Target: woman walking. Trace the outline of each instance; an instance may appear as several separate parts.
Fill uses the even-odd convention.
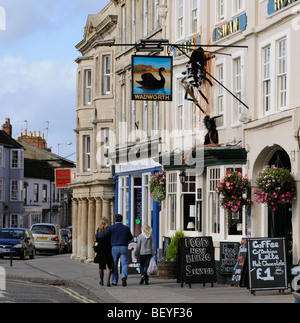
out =
[[[141,285],[145,282],[146,285],[149,285],[149,277],[147,274],[147,272],[151,258],[154,256],[155,252],[155,243],[151,228],[148,224],[144,224],[142,227],[142,233],[138,236],[137,243],[136,254],[141,256],[140,257],[140,267],[141,279],[140,283]]]
[[[98,243],[97,248],[96,262],[99,263],[99,272],[100,280],[99,284],[104,287],[104,271],[106,268],[107,283],[107,287],[111,287],[110,281],[112,266],[113,268],[113,260],[111,251],[111,247],[110,238],[106,237],[98,238],[97,236],[96,241]],[[109,225],[109,220],[106,218],[102,218],[100,224],[99,228],[97,230],[97,234],[102,233],[106,231]]]

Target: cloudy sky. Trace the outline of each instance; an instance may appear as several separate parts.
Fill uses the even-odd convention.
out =
[[[15,138],[26,129],[26,119],[27,121],[28,131],[40,131],[46,134],[49,121],[48,136],[48,147],[52,147],[52,153],[58,153],[58,143],[72,142],[72,146],[60,145],[60,155],[75,161],[76,139],[74,131],[76,118],[75,105],[76,64],[73,60],[81,54],[74,48],[83,38],[83,29],[86,23],[88,14],[96,14],[103,9],[110,0],[0,0],[0,125],[4,123],[6,117],[10,117],[13,128],[13,137]]]

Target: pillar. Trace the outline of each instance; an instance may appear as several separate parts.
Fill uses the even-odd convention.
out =
[[[87,231],[88,225],[88,202],[87,198],[83,198],[82,201],[81,223],[80,232],[81,230],[80,255],[80,262],[84,262],[87,258],[87,237],[88,229]]]
[[[111,224],[110,213],[110,199],[107,199],[103,198],[103,209],[102,213],[103,217],[108,219]]]
[[[73,209],[72,228],[72,252],[71,259],[75,259],[78,252],[77,245],[78,247],[78,201],[75,197],[75,199],[73,199]]]
[[[97,197],[96,200],[96,208],[95,225],[95,231],[96,233],[98,226],[99,228],[101,217],[102,219],[102,199],[99,197]]]
[[[81,236],[82,232],[81,228],[82,210],[82,200],[80,197],[78,200],[78,208],[77,225],[77,240],[76,247],[75,247],[77,251],[75,255],[75,260],[80,260],[81,248]]]
[[[88,223],[87,240],[88,244],[87,245],[87,252],[88,258],[86,262],[88,263],[92,263],[94,261],[95,253],[93,247],[95,240],[95,199],[93,198],[89,198],[88,201]]]

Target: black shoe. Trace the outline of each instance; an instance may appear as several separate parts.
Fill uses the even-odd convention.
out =
[[[107,287],[111,287],[111,284],[109,283],[107,283]]]
[[[122,286],[125,287],[127,286],[127,280],[124,276],[122,279]]]
[[[138,284],[143,285],[144,281],[145,281],[144,277],[142,277],[140,283]]]
[[[99,283],[101,286],[104,286],[104,284],[102,280],[100,280]]]
[[[145,281],[145,285],[149,285],[149,281],[147,281],[149,280]]]

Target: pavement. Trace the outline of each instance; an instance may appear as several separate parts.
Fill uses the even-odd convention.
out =
[[[11,280],[19,280],[43,284],[77,286],[84,290],[93,299],[100,303],[120,304],[125,303],[145,304],[149,303],[164,304],[229,303],[295,303],[294,297],[288,289],[284,295],[276,291],[269,291],[257,292],[255,297],[246,288],[218,285],[212,287],[208,283],[205,288],[201,285],[192,285],[191,290],[187,284],[182,287],[173,280],[163,280],[156,277],[150,277],[150,286],[139,285],[140,278],[138,275],[128,276],[127,287],[122,287],[121,280],[118,286],[108,287],[99,285],[98,265],[81,263],[70,259],[70,254],[62,254],[64,255],[39,257],[35,259],[26,261],[14,260],[11,268],[9,259],[1,260],[0,265],[6,270],[6,279]]]

